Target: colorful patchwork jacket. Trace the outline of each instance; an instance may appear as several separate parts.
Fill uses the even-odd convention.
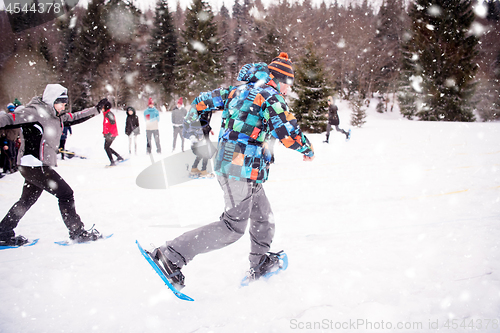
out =
[[[220,88],[210,92],[201,93],[191,104],[191,108],[184,120],[188,123],[197,123],[202,112],[209,112],[215,110],[223,110],[221,130],[219,134],[218,152],[215,157],[215,174],[238,180],[261,183],[267,180],[272,155],[268,148],[267,141],[273,137],[277,139],[286,147],[311,157],[314,153],[312,146],[307,138],[301,131],[294,116],[290,113],[285,99],[279,92],[279,84],[271,79],[267,65],[263,63],[256,63],[243,66],[238,77],[238,81],[247,81],[246,83],[236,87]]]

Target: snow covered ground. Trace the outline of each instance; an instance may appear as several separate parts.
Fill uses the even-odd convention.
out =
[[[62,247],[53,243],[68,238],[55,198],[45,192],[20,223],[15,232],[31,239],[40,238],[39,243],[32,247],[0,251],[0,332],[250,332],[341,331],[434,332],[438,328],[445,332],[500,331],[500,123],[444,123],[408,121],[393,113],[377,114],[373,102],[362,129],[354,128],[351,142],[345,142],[343,135],[333,131],[328,145],[323,143],[324,135],[308,135],[316,150],[316,160],[305,164],[299,154],[281,147],[276,149],[276,160],[265,188],[273,206],[277,226],[273,250],[287,250],[290,262],[288,270],[266,282],[259,281],[241,289],[239,284],[247,269],[248,235],[228,248],[199,256],[183,269],[187,286],[183,291],[196,301],[187,302],[176,299],[141,256],[135,244],[136,239],[148,249],[193,228],[217,220],[223,209],[222,192],[215,180],[192,181],[162,190],[140,189],[135,182],[136,176],[152,162],[145,152],[145,134],[142,112],[138,112],[142,124],[138,155],[114,168],[104,168],[109,163],[103,149],[102,115],[73,128],[74,134],[67,140],[67,148],[89,158],[60,161],[56,169],[74,189],[77,210],[88,228],[94,224],[103,234],[115,233],[111,239],[94,243]],[[24,179],[17,173],[0,179],[0,216],[4,215],[20,195]],[[170,114],[163,113],[160,127],[163,155],[152,154],[156,161],[170,154],[172,142]],[[125,112],[116,110],[120,134],[112,147],[124,155],[128,155],[128,141],[124,134]],[[339,110],[342,128],[349,128],[350,110],[343,102]],[[216,114],[212,123],[217,127],[220,116]]]

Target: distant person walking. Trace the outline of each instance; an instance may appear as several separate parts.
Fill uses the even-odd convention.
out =
[[[335,104],[335,99],[331,96],[329,96],[328,99],[329,111],[328,115],[328,119],[326,133],[326,138],[325,143],[329,143],[329,138],[331,130],[331,126],[333,125],[337,131],[342,133],[347,136],[346,137],[346,141],[350,139],[350,131],[346,132],[345,130],[339,128],[340,121],[339,119],[338,112],[338,108]]]

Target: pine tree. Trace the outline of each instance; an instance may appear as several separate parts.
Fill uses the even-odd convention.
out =
[[[486,1],[487,9],[487,17],[488,21],[496,21],[496,22],[500,21],[500,1],[498,0],[488,0]]]
[[[417,92],[416,98],[422,101],[421,107],[417,109],[416,115],[420,120],[474,121],[472,97],[474,92],[474,80],[477,67],[474,59],[477,54],[478,37],[467,34],[475,18],[473,13],[471,0],[418,0],[410,9],[411,27],[411,38],[407,41],[405,53],[407,63],[412,62],[412,68],[405,68],[411,72],[406,73],[407,79],[413,80],[413,86],[419,85],[421,92]]]
[[[80,109],[94,105],[103,97],[103,92],[98,90],[97,86],[99,81],[99,65],[105,63],[110,54],[109,50],[111,45],[111,41],[107,31],[103,17],[103,13],[105,9],[105,0],[94,0],[88,4],[88,8],[85,16],[83,17],[77,44],[76,57],[74,64],[78,66],[74,68],[74,73],[76,77],[76,84],[74,105],[76,109]]]
[[[422,91],[420,84],[420,76],[416,77],[414,74],[418,71],[419,67],[417,61],[419,56],[414,56],[410,50],[411,45],[409,42],[409,32],[403,37],[407,39],[403,44],[401,49],[402,55],[401,61],[400,78],[398,85],[397,97],[400,109],[400,113],[405,117],[411,120],[415,117],[422,104],[421,100],[419,97]]]
[[[327,99],[330,92],[321,60],[314,51],[314,45],[310,42],[304,50],[305,52],[303,57],[301,57],[296,68],[296,78],[294,84],[293,89],[298,95],[298,99],[293,102],[293,111],[302,130],[311,133],[320,133],[326,130],[326,123],[328,110]]]
[[[282,44],[282,38],[277,30],[275,30],[274,26],[263,26],[262,29],[264,34],[261,39],[256,51],[256,54],[258,61],[268,63],[275,57],[280,54],[281,51],[285,51]]]
[[[68,110],[72,110],[74,102],[76,96],[80,94],[79,87],[76,83],[77,79],[75,73],[76,66],[78,34],[76,25],[77,19],[76,15],[69,15],[69,14],[62,17],[57,21],[57,25],[60,35],[59,52],[62,54],[60,62],[58,66],[59,76],[59,82],[68,89],[68,98],[69,96]]]
[[[219,19],[218,24],[219,32],[219,36],[221,44],[221,53],[222,57],[221,61],[221,65],[225,67],[230,67],[234,61],[233,51],[232,30],[230,26],[231,20],[230,16],[229,11],[225,5],[222,5],[218,17]],[[229,84],[233,84],[234,76],[237,76],[236,70],[229,70],[229,76],[228,80]]]
[[[241,67],[244,63],[245,54],[247,53],[246,37],[245,35],[244,24],[246,11],[244,10],[244,6],[240,5],[239,1],[236,0],[233,6],[233,17],[236,25],[234,29],[233,35],[234,55],[234,64],[232,69],[242,68]]]
[[[496,120],[500,119],[500,52],[499,52],[496,59],[495,64],[495,68],[494,72],[495,78],[494,77],[495,84],[495,88],[494,92],[496,97],[494,100],[493,107],[494,111],[493,116],[492,118]]]
[[[151,38],[149,46],[149,54],[147,63],[148,69],[148,77],[151,81],[160,85],[162,92],[158,95],[162,96],[169,95],[171,96],[180,89],[176,84],[177,80],[178,49],[178,36],[173,21],[173,17],[169,9],[167,0],[159,0],[156,6],[154,26],[151,33]]]
[[[363,98],[358,94],[356,94],[350,99],[350,103],[353,109],[353,111],[351,117],[351,125],[359,128],[363,126],[362,125],[366,123],[366,111],[364,108]]]
[[[403,14],[403,6],[399,0],[384,0],[379,12],[378,17],[376,34],[373,40],[373,50],[375,58],[373,64],[374,85],[373,90],[383,94],[393,92],[396,88],[397,77],[401,66],[400,63],[401,54],[400,45],[403,24],[402,20]]]
[[[217,26],[210,5],[203,0],[194,0],[190,9],[186,10],[185,29],[182,34],[182,69],[180,72],[180,80],[182,80],[182,89],[187,91],[188,95],[195,96],[202,91],[212,90],[222,83],[224,78],[224,73],[220,63],[221,57],[221,47],[218,38]]]
[[[136,78],[138,77],[137,72],[136,58],[138,45],[137,40],[139,28],[140,12],[132,3],[125,0],[110,0],[105,6],[103,17],[110,40],[108,51],[107,61],[99,66],[100,86],[98,91],[105,91],[115,107],[125,107],[134,96],[138,94]]]

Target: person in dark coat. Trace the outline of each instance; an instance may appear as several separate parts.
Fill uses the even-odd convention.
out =
[[[132,107],[130,106],[126,108],[127,113],[126,124],[125,128],[125,132],[129,139],[129,152],[131,155],[132,151],[132,142],[133,140],[135,153],[137,156],[137,137],[140,133],[139,120],[137,115],[136,114],[136,110]]]
[[[350,136],[349,132],[347,132],[344,130],[339,128],[340,121],[339,119],[338,112],[338,108],[335,104],[335,99],[331,96],[329,96],[328,99],[329,111],[328,116],[328,120],[326,132],[326,138],[325,143],[329,143],[329,139],[331,128],[331,126],[335,126],[335,129],[339,132],[344,133],[342,134],[346,135],[346,140],[348,140]]]

